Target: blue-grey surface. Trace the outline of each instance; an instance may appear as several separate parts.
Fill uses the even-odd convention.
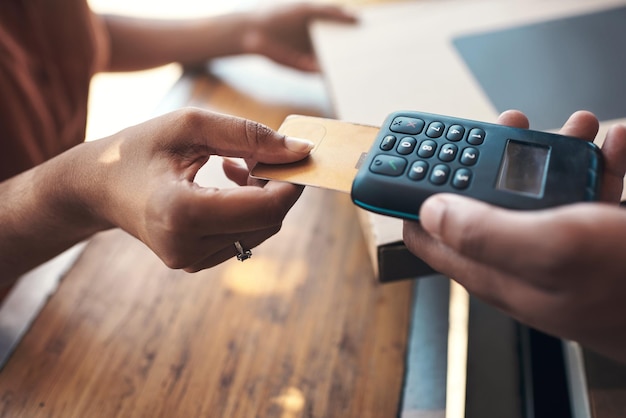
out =
[[[450,281],[443,276],[436,275],[418,279],[415,288],[414,309],[410,333],[410,339],[407,354],[407,368],[403,398],[403,416],[407,416],[404,411],[421,412],[425,413],[439,411],[443,414],[446,406],[446,387],[449,301]],[[420,416],[414,412],[413,416]]]
[[[523,397],[521,364],[518,325],[513,319],[494,308],[473,297],[470,300],[470,306],[468,326],[468,352],[466,406],[466,418],[522,418],[529,415],[523,415]]]
[[[61,280],[83,251],[86,243],[80,243],[31,271],[20,278],[0,306],[0,368],[2,368],[8,360],[16,347],[49,298],[56,290]]]
[[[461,36],[453,40],[454,45],[497,110],[502,111],[513,108],[522,110],[529,116],[532,129],[546,130],[560,127],[570,114],[579,109],[592,110],[601,121],[626,117],[626,78],[624,74],[626,63],[626,6],[613,9],[518,27],[484,33]]]

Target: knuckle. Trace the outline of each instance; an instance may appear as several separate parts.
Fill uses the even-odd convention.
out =
[[[150,221],[153,225],[153,228],[158,228],[164,234],[175,236],[188,230],[190,226],[190,221],[191,217],[189,215],[190,208],[183,204],[182,199],[168,199],[164,197],[163,199],[159,199],[159,205],[151,206],[149,217]]]
[[[163,234],[151,247],[165,265],[169,268],[174,269],[180,269],[188,267],[191,264],[190,253],[184,250],[185,246],[181,245],[181,241],[180,237],[174,237],[168,234]]]
[[[245,120],[245,137],[249,145],[254,149],[258,146],[268,141],[271,136],[273,132],[270,128],[263,124],[249,120]]]
[[[198,108],[190,107],[185,107],[187,108],[180,109],[177,116],[180,122],[184,127],[194,131],[202,126],[206,121],[206,113],[202,110]]]
[[[178,249],[176,245],[165,243],[161,249],[156,252],[159,257],[162,261],[168,268],[175,269],[181,269],[189,266],[189,262],[188,255]]]
[[[165,205],[159,210],[152,209],[148,217],[150,222],[146,227],[148,234],[143,240],[154,251],[167,267],[174,269],[179,269],[187,267],[190,263],[190,252],[185,249],[189,246],[188,241],[193,238],[190,233],[193,231],[187,216],[181,215],[181,208],[176,209],[180,204],[175,201]]]
[[[177,158],[181,158],[185,161],[193,161],[199,158],[208,158],[209,150],[208,146],[198,139],[208,132],[209,114],[205,111],[201,109],[189,107],[176,110],[169,114],[165,125],[161,126],[162,131],[158,133],[155,144],[160,150],[165,150],[169,155]]]

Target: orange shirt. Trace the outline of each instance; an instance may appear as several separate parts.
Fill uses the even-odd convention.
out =
[[[108,53],[106,32],[100,21],[93,15],[84,0],[0,0],[0,182],[43,162],[52,157],[83,141],[85,133],[89,84],[94,73],[104,68]]]

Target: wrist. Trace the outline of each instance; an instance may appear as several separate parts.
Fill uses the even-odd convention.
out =
[[[16,279],[23,273],[55,256],[99,231],[110,228],[112,226],[94,213],[92,203],[88,199],[90,193],[85,193],[87,182],[83,179],[85,167],[76,164],[81,152],[80,145],[44,163],[1,183],[0,184],[0,231],[0,286]]]
[[[260,54],[260,43],[262,32],[262,28],[261,19],[251,13],[243,13],[239,15],[238,19],[240,19],[239,26],[240,29],[238,35],[238,48],[241,54]]]
[[[36,173],[35,181],[41,184],[53,183],[46,187],[41,187],[37,192],[41,195],[36,199],[50,202],[51,211],[59,225],[64,225],[66,229],[74,234],[77,242],[103,230],[109,229],[114,226],[107,218],[103,209],[108,198],[106,188],[106,174],[102,168],[102,162],[97,159],[96,143],[82,143],[44,164],[49,164],[48,169]],[[51,183],[50,179],[54,179]]]
[[[250,48],[248,40],[250,34],[258,32],[258,22],[253,13],[247,12],[238,12],[196,21],[196,24],[200,25],[199,31],[190,37],[193,43],[197,43],[198,47],[205,51],[201,54],[204,59],[209,59],[227,56],[256,53],[256,51]]]

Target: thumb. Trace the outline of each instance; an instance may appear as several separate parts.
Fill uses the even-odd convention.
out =
[[[488,208],[483,203],[457,195],[437,194],[427,199],[421,206],[420,211],[419,218],[423,228],[432,236],[436,239],[458,250],[459,244],[457,241],[458,233],[463,234],[464,231],[457,230],[464,226],[470,218],[474,219],[489,215],[484,213]]]
[[[438,194],[426,200],[420,209],[420,221],[424,229],[434,238],[458,253],[475,261],[493,266],[504,271],[513,271],[525,265],[528,258],[533,256],[537,260],[541,260],[547,252],[545,247],[551,244],[545,240],[538,240],[537,237],[556,227],[555,222],[549,211],[533,214],[529,212],[513,211],[493,206],[480,201],[453,194]]]
[[[307,156],[314,147],[314,143],[305,139],[297,138],[283,135],[260,123],[245,119],[235,118],[233,125],[233,129],[230,135],[232,142],[241,146],[242,155],[236,155],[236,156],[260,162],[272,164],[294,162],[302,159]]]
[[[311,141],[304,139],[280,134],[266,126],[257,122],[246,120],[244,122],[244,133],[240,133],[240,140],[245,140],[251,155],[250,157],[244,157],[249,167],[255,166],[255,162],[272,164],[289,163],[301,160],[309,155],[315,144]]]
[[[237,157],[271,164],[295,162],[306,157],[314,147],[314,143],[305,139],[290,137],[280,134],[263,124],[250,120],[229,115],[221,114],[195,109],[191,114],[201,116],[192,122],[184,121],[185,129],[192,132],[195,138],[213,154],[228,157]]]

